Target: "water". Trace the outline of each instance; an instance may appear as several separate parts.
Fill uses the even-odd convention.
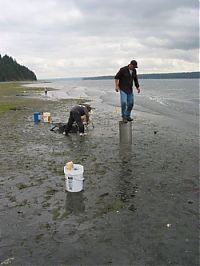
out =
[[[135,89],[135,104],[134,109],[146,115],[156,115],[157,119],[163,121],[163,116],[168,119],[165,120],[173,119],[174,124],[179,125],[185,128],[193,128],[198,129],[199,113],[199,79],[163,79],[147,80],[145,79],[140,81],[141,92],[139,95]],[[48,92],[48,99],[84,98],[93,101],[90,103],[98,109],[105,110],[113,110],[114,106],[120,108],[119,93],[116,93],[114,87],[114,80],[84,80],[57,79],[53,80],[46,80],[50,83],[40,83],[34,84],[34,86],[41,87],[48,87],[55,88],[56,90]],[[29,86],[33,86],[31,83]]]
[[[180,112],[187,114],[198,115],[198,111],[199,95],[198,91],[199,85],[199,80],[195,79],[190,80],[188,79],[174,79],[170,80],[144,80],[142,81],[145,90],[144,97],[151,101],[155,102],[159,105],[162,105],[168,107],[168,109]]]

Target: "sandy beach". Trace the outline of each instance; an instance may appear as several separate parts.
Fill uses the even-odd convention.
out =
[[[35,124],[32,120],[32,116],[35,111],[42,112],[51,112],[53,119],[58,120],[68,118],[69,110],[77,101],[70,99],[63,99],[54,101],[38,97],[31,100],[23,99],[23,103],[18,104],[16,109],[0,114],[1,129],[0,133],[1,141],[0,196],[1,200],[0,219],[0,265],[80,265],[132,265],[136,266],[151,265],[197,266],[199,259],[198,224],[199,213],[198,208],[199,198],[198,163],[199,153],[198,130],[190,125],[182,124],[178,127],[175,118],[148,112],[136,105],[134,110],[132,127],[133,137],[132,145],[120,145],[119,138],[119,127],[120,113],[119,108],[112,107],[108,110],[100,105],[96,105],[92,116],[94,128],[90,125],[87,136],[81,137],[75,133],[67,137],[63,135],[51,132],[52,125],[42,122]],[[84,190],[77,193],[66,192],[63,167],[69,160],[84,166]]]

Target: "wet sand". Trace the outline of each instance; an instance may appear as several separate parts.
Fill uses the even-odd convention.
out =
[[[53,125],[45,123],[34,124],[31,117],[35,111],[50,111],[54,120],[68,119],[68,111],[75,101],[70,100],[50,101],[38,98],[34,100],[34,104],[16,111],[10,111],[0,116],[1,126],[1,142],[0,195],[1,200],[0,223],[0,264],[21,265],[176,265],[185,265],[189,266],[198,265],[198,188],[198,142],[196,134],[192,128],[183,129],[175,126],[177,122],[152,113],[140,112],[136,105],[134,112],[134,120],[132,124],[133,136],[133,145],[120,145],[118,124],[120,117],[118,108],[108,109],[96,105],[93,116],[94,130],[90,125],[87,136],[83,137],[72,133],[69,137],[49,131]],[[63,168],[66,162],[71,161],[84,165],[84,191],[76,193],[66,192]]]

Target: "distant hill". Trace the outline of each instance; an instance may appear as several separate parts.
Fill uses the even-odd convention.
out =
[[[17,63],[15,59],[14,61],[13,58],[8,56],[8,55],[3,56],[3,58],[0,54],[0,81],[30,81],[37,80],[36,75],[30,70],[28,68]]]
[[[196,78],[199,79],[200,77],[200,72],[181,72],[179,73],[167,73],[143,74],[138,74],[138,78],[141,79],[192,79]],[[88,77],[82,78],[85,80],[101,80],[110,79],[114,79],[114,76],[99,76],[95,77]]]
[[[191,79],[198,78],[196,79],[200,78],[200,72],[181,72],[179,73],[166,73],[150,74],[140,74],[137,76],[141,79]]]

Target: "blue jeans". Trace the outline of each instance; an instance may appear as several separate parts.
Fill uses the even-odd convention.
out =
[[[120,90],[120,94],[121,108],[122,117],[125,118],[129,118],[134,105],[134,95],[133,93],[129,94],[125,93],[124,91]]]

